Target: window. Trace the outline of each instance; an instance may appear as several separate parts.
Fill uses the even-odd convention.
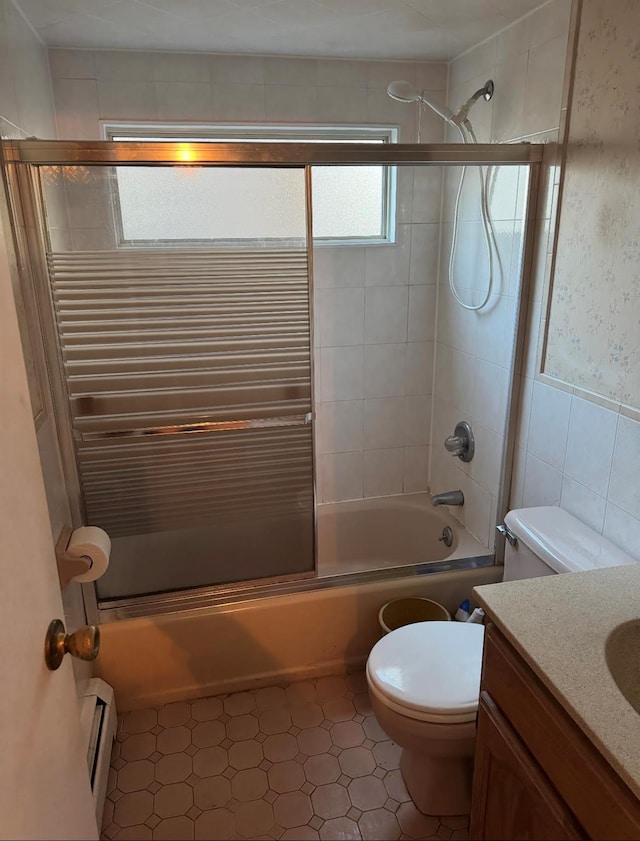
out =
[[[250,204],[263,208],[268,206],[268,197],[275,195],[286,196],[286,181],[290,175],[286,169],[249,169],[225,167],[199,168],[127,167],[116,167],[114,177],[116,219],[121,245],[141,245],[154,242],[179,243],[190,241],[255,239],[257,235],[251,226],[251,215],[241,211]],[[313,236],[316,243],[339,244],[368,244],[394,241],[395,194],[396,178],[395,167],[363,166],[319,166],[312,169]],[[108,127],[107,138],[116,141],[244,142],[322,142],[383,143],[396,141],[397,131],[391,128],[268,126],[210,128],[123,125]],[[279,222],[271,227],[274,239],[300,237],[300,210],[298,200],[268,208],[270,218]],[[260,238],[265,239],[263,223]]]

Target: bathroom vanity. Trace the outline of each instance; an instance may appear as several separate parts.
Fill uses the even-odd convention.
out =
[[[629,599],[627,593],[640,591],[640,565],[480,587],[473,592],[488,614],[477,730],[470,837],[474,839],[640,839],[640,715],[612,676],[611,641],[621,627],[633,627],[640,613],[637,600]],[[640,663],[640,652],[632,645],[624,653],[627,663]]]

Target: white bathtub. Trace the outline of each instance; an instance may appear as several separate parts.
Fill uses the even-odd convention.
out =
[[[489,554],[489,550],[467,531],[443,508],[433,508],[430,494],[419,493],[322,504],[317,508],[318,540],[318,575],[326,576],[368,570],[411,565],[450,559],[477,557]],[[450,526],[453,532],[453,544],[448,548],[441,539],[445,526]]]

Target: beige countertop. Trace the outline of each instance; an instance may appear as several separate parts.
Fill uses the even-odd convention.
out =
[[[632,565],[480,586],[473,590],[477,602],[487,610],[499,628],[635,794],[640,798],[640,716],[622,695],[609,671],[605,658],[605,644],[610,633],[621,623],[640,618],[640,563]]]

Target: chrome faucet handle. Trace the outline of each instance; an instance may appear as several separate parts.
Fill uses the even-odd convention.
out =
[[[475,441],[471,427],[469,423],[465,421],[461,421],[456,426],[453,435],[447,437],[444,442],[445,449],[464,462],[471,462],[475,451]]]
[[[459,435],[451,435],[446,438],[444,444],[446,450],[455,456],[459,456],[465,450],[465,441]]]

